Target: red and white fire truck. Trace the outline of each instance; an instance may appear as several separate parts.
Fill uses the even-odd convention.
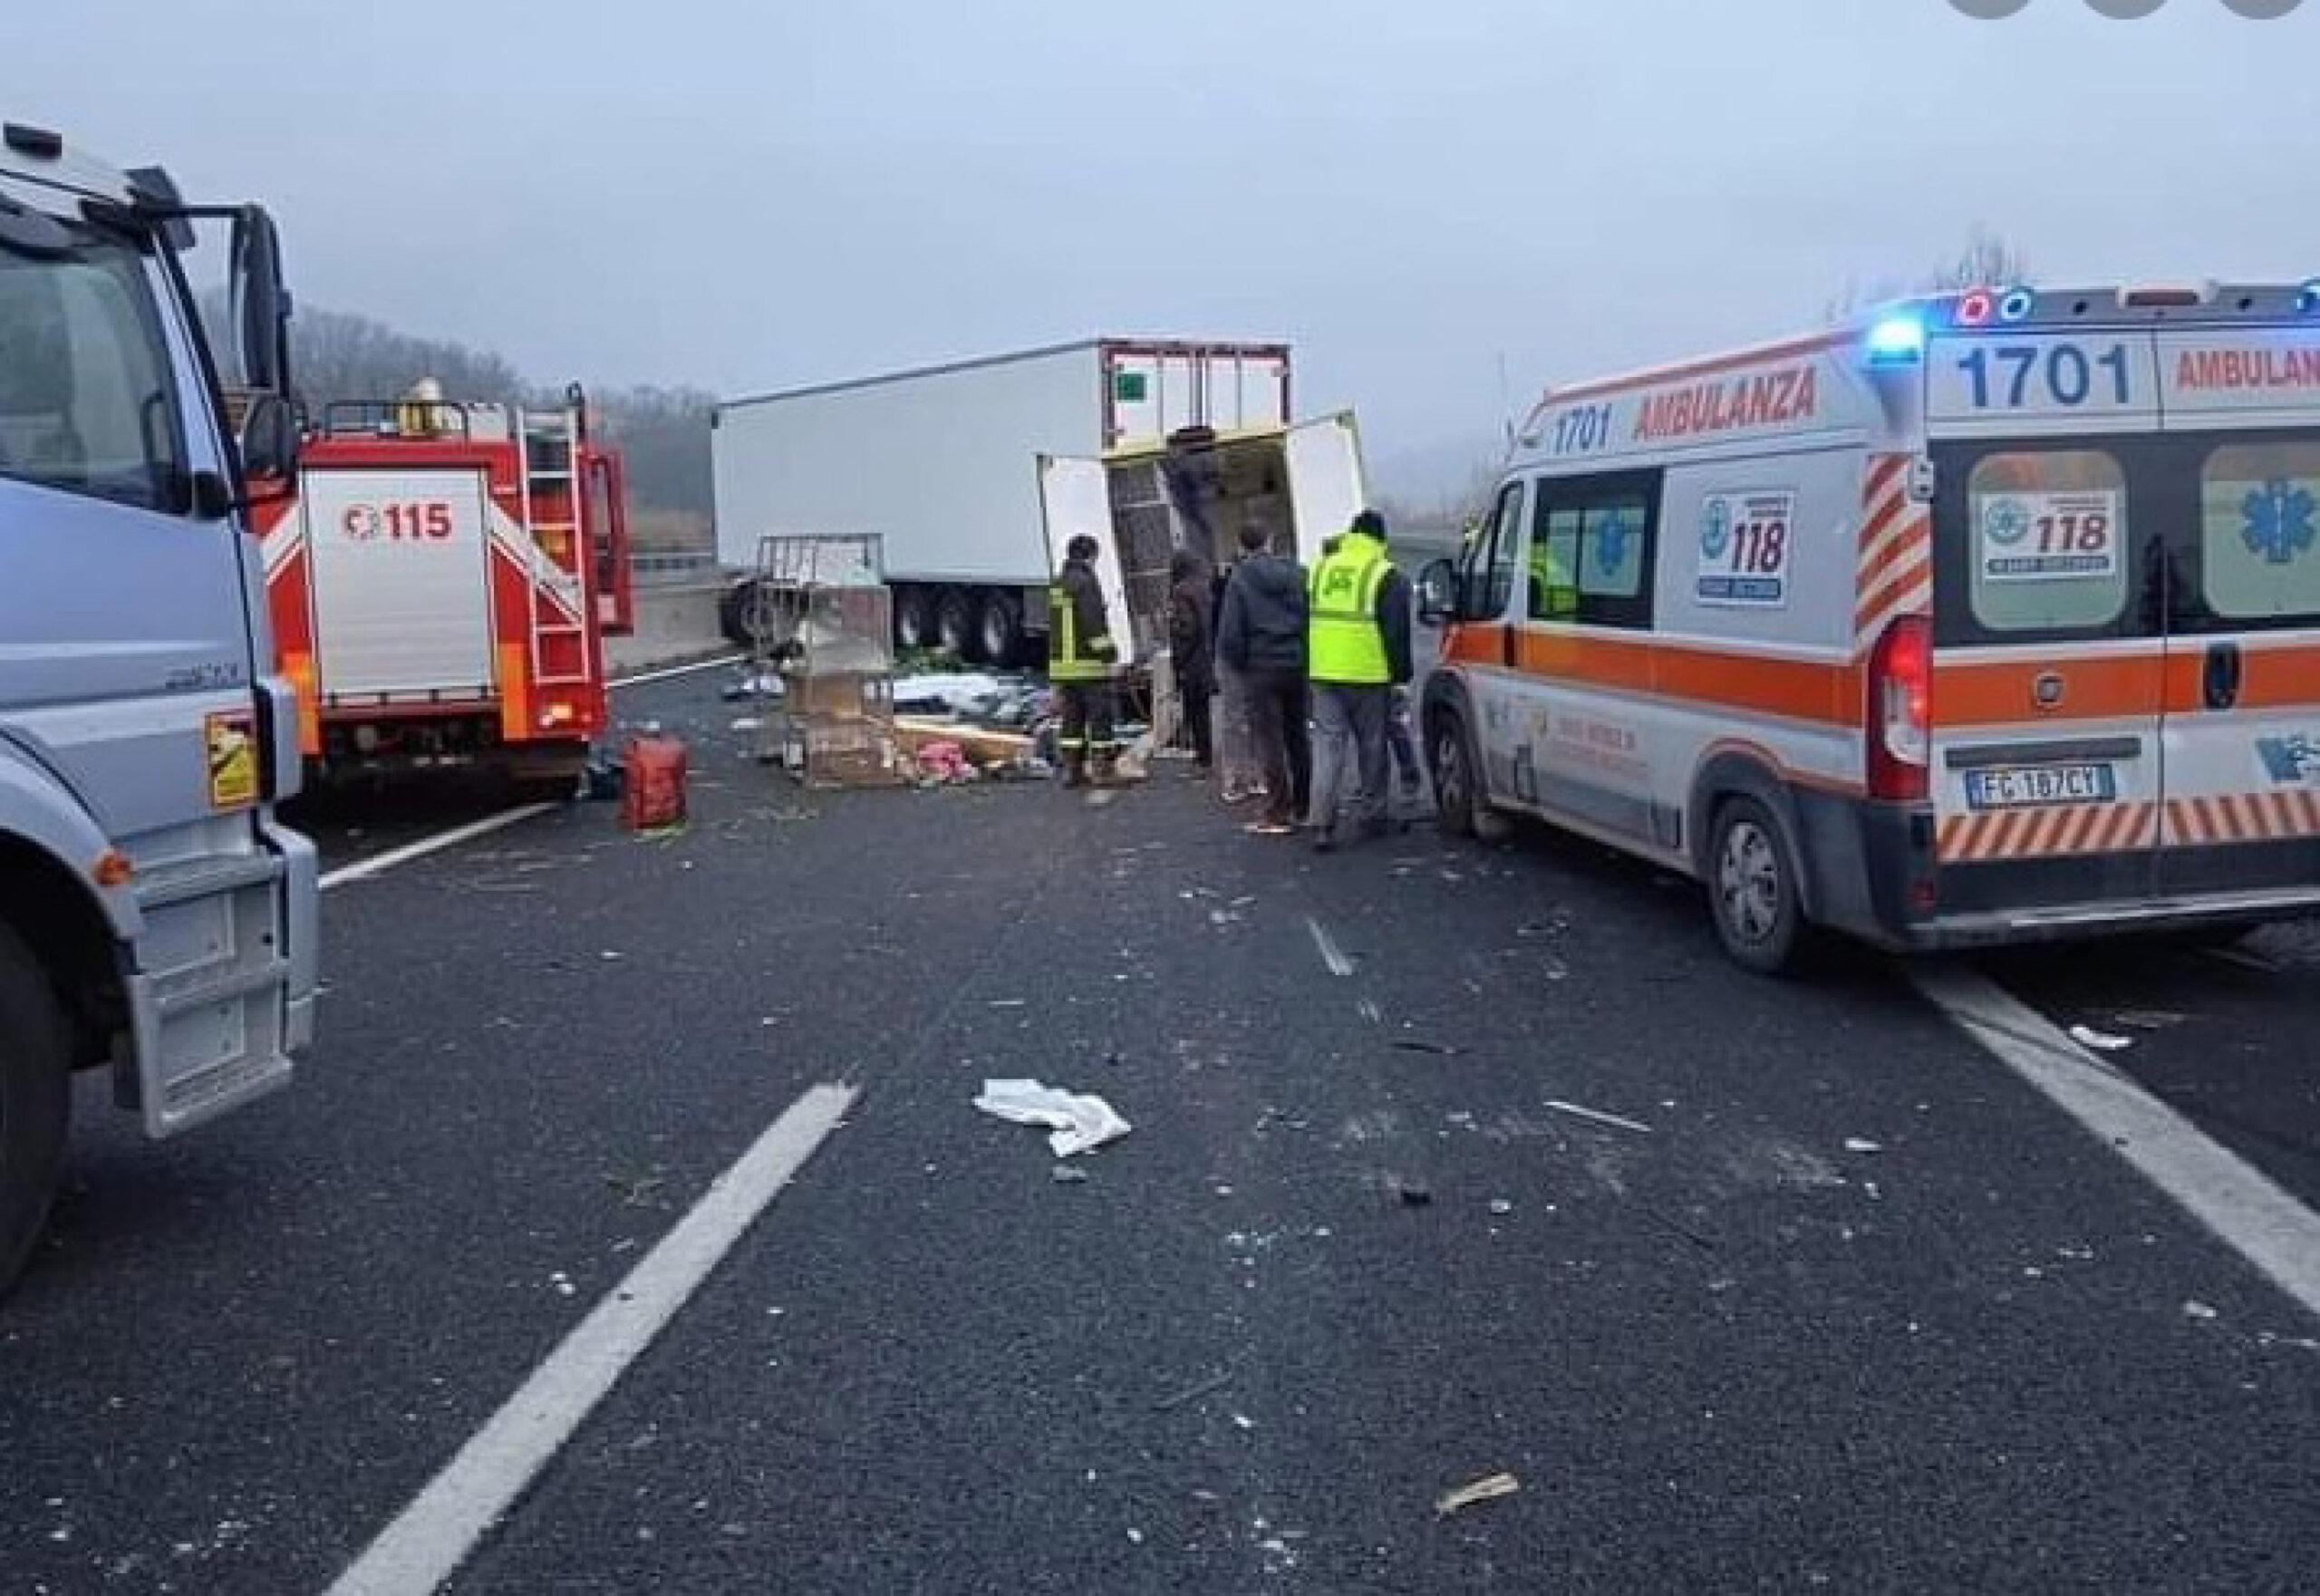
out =
[[[560,410],[444,401],[427,382],[401,400],[331,403],[302,448],[295,498],[259,511],[266,579],[281,669],[296,686],[303,754],[317,776],[480,764],[541,788],[570,783],[607,721],[604,636],[629,629],[632,601],[620,456],[587,436],[585,399],[575,385]]]

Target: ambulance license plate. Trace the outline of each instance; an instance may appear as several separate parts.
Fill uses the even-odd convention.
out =
[[[1967,771],[1966,788],[1968,807],[1977,810],[2086,802],[2112,802],[2117,798],[2112,768],[2101,764],[2074,764],[2019,768],[1998,768]]]

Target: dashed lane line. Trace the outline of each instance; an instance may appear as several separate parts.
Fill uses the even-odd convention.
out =
[[[404,863],[456,846],[562,806],[543,802],[518,806],[346,865],[321,875],[318,886],[324,891],[374,876]]]
[[[425,1596],[446,1582],[488,1532],[514,1507],[527,1487],[833,1131],[856,1098],[856,1087],[826,1083],[814,1086],[778,1117],[622,1281],[558,1345],[445,1466],[332,1585],[326,1596]]]

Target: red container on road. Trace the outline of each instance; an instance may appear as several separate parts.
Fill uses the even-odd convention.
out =
[[[624,751],[623,823],[630,830],[652,830],[680,824],[686,818],[687,747],[679,738],[655,734],[632,737]]]

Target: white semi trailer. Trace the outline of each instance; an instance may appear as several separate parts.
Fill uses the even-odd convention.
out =
[[[1174,505],[1166,518],[1180,541],[1226,552],[1243,517],[1260,515],[1309,557],[1362,502],[1358,454],[1349,415],[1292,425],[1290,349],[1285,344],[1107,338],[725,401],[714,414],[712,451],[719,557],[734,577],[722,610],[728,634],[748,640],[759,539],[770,535],[880,535],[900,646],[942,648],[972,663],[1005,663],[1027,654],[1047,630],[1045,592],[1051,570],[1043,528],[1042,485],[1055,480],[1040,461],[1076,459],[1133,469]],[[1219,445],[1242,462],[1227,525],[1221,525],[1213,459]],[[1180,472],[1167,463],[1179,454],[1192,463]]]

